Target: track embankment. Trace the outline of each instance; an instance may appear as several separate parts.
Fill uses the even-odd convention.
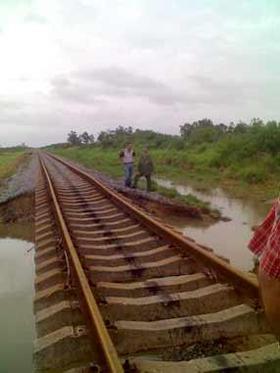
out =
[[[184,237],[163,222],[149,215],[84,171],[63,160],[45,153],[40,155],[41,166],[36,189],[36,287],[35,310],[38,337],[36,341],[35,358],[37,371],[60,372],[216,372],[222,371],[279,372],[280,354],[275,338],[270,332],[259,302],[257,279],[236,269],[204,247],[189,238]]]

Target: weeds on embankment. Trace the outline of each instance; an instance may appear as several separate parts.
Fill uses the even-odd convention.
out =
[[[238,150],[238,142],[233,144],[228,142],[194,146],[185,149],[177,150],[175,148],[155,149],[150,149],[155,165],[156,175],[162,177],[181,183],[190,182],[205,190],[210,187],[222,186],[228,189],[236,195],[242,197],[250,195],[260,199],[266,199],[275,197],[278,193],[280,182],[280,166],[279,159],[270,154],[261,152],[252,154],[245,149],[243,143],[243,149]],[[121,164],[119,158],[119,149],[113,148],[104,148],[95,145],[91,146],[55,148],[55,153],[78,162],[88,167],[95,169],[113,177],[121,177],[123,173]],[[157,187],[159,192],[167,196],[174,198],[175,191],[160,187]],[[140,146],[136,147],[136,154],[141,151]],[[176,198],[184,198],[177,193]]]
[[[13,175],[17,169],[20,164],[25,161],[26,157],[26,153],[23,151],[0,151],[0,181],[5,179]]]
[[[71,148],[67,148],[55,149],[55,153],[62,156],[82,164],[87,167],[92,168],[114,178],[118,178],[123,176],[123,172],[122,165],[119,159],[118,152],[116,149],[107,149],[105,150],[99,147],[73,147]],[[190,194],[186,195],[182,195],[174,188],[167,188],[159,185],[153,180],[152,187],[152,191],[156,191],[160,194],[166,197],[188,205],[189,206],[207,210],[210,209],[209,203],[198,199],[198,198]],[[140,189],[145,189],[145,181],[141,180],[138,185]],[[157,162],[155,159],[156,167],[157,169]]]

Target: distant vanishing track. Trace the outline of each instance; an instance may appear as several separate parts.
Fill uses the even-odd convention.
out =
[[[131,204],[127,199],[107,187],[94,177],[68,162],[46,153],[39,153],[40,169],[36,191],[36,287],[35,308],[38,339],[35,344],[35,359],[37,371],[60,372],[191,372],[216,372],[223,371],[278,372],[280,368],[280,353],[274,338],[270,333],[258,301],[258,285],[256,279],[234,268],[229,264],[216,256],[208,249],[185,237]]]

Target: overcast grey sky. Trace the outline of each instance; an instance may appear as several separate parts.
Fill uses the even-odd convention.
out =
[[[247,120],[257,117],[280,120],[280,2],[276,0],[235,0],[64,0],[1,0],[0,5],[0,145],[12,145],[22,142],[35,146],[64,141],[68,132],[72,129],[97,133],[103,129],[113,128],[119,124],[177,134],[180,124],[205,117],[224,122]]]

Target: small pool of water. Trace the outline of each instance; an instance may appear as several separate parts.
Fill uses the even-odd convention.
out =
[[[33,373],[33,344],[35,336],[35,331],[33,311],[34,283],[34,264],[33,260],[34,250],[32,250],[33,243],[24,239],[5,237],[5,233],[10,237],[11,225],[0,224],[0,230],[1,234],[0,243],[0,344],[0,373]],[[18,226],[19,230],[24,228]],[[17,229],[17,236],[20,236]]]
[[[248,198],[245,199],[235,198],[221,188],[217,188],[205,191],[198,190],[190,184],[184,185],[179,185],[164,179],[156,179],[157,183],[162,186],[169,188],[175,188],[180,194],[185,195],[190,193],[196,196],[201,200],[210,202],[212,208],[216,208],[220,211],[222,215],[231,219],[229,222],[219,221],[210,225],[197,220],[186,218],[171,216],[166,217],[166,221],[175,226],[187,235],[196,240],[197,242],[213,248],[216,253],[222,255],[230,260],[232,264],[246,271],[253,269],[253,256],[247,248],[248,243],[252,235],[252,226],[260,223],[270,208],[269,204],[258,202]]]

